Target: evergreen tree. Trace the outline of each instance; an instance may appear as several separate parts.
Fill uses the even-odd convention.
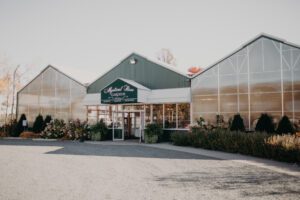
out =
[[[39,132],[43,131],[44,127],[44,123],[43,116],[39,114],[36,118],[33,125],[33,132],[37,133],[41,133]]]
[[[234,118],[231,124],[230,130],[233,131],[240,131],[244,132],[245,130],[244,122],[242,116],[241,118],[240,114],[236,114],[235,116],[234,114]]]
[[[26,115],[24,114],[22,114],[15,128],[14,127],[14,131],[12,131],[12,135],[13,137],[17,137],[25,130],[23,129],[27,129],[28,127],[28,121],[26,125],[27,126],[23,126],[23,121],[28,119],[26,119]]]
[[[295,130],[292,124],[287,116],[283,116],[280,121],[277,128],[276,132],[279,134],[284,134],[289,133],[294,134],[295,132]]]
[[[263,115],[262,113],[256,125],[255,130],[261,132],[273,133],[275,132],[272,117],[265,113]]]
[[[52,118],[51,115],[46,115],[44,122],[43,129],[47,126],[47,124],[51,122]]]

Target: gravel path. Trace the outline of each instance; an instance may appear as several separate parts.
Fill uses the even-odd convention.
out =
[[[300,199],[300,182],[299,177],[291,176],[255,166],[228,160],[222,160],[207,156],[203,156],[189,153],[151,147],[143,145],[126,143],[111,143],[91,144],[66,141],[51,142],[22,140],[0,140],[0,199],[20,199],[24,200],[35,199],[61,199],[65,200],[72,199],[180,199],[290,199]]]

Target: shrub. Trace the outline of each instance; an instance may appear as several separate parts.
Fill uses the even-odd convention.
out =
[[[52,118],[51,115],[46,115],[43,126],[43,130],[47,125],[47,124],[51,122]]]
[[[288,135],[274,135],[267,138],[266,143],[273,146],[279,146],[285,148],[283,149],[292,150],[300,150],[300,137],[299,137],[295,135],[290,135],[286,134]]]
[[[25,131],[21,133],[19,137],[24,138],[39,138],[40,136],[40,135],[33,132],[27,131]]]
[[[145,142],[148,143],[156,143],[160,140],[163,133],[162,127],[159,125],[155,123],[151,123],[146,126],[145,133]]]
[[[64,135],[65,126],[66,126],[63,120],[54,119],[49,123],[47,125],[43,131],[41,133],[41,137],[45,138],[52,139],[62,138]]]
[[[276,132],[279,134],[285,134],[289,133],[294,134],[295,132],[294,128],[292,124],[287,116],[283,116],[280,121],[277,128]]]
[[[85,139],[89,139],[89,131],[88,126],[86,122],[81,122],[79,119],[75,120],[70,120],[67,124],[62,120],[55,119],[48,123],[47,125],[41,134],[41,137],[46,138],[59,139],[57,138],[70,139],[72,140],[77,139],[83,140]]]
[[[256,125],[255,130],[261,132],[274,133],[274,126],[273,122],[272,117],[267,114],[261,114],[261,115]]]
[[[99,123],[98,121],[95,125],[91,126],[91,140],[98,141],[104,140],[108,140],[109,139],[108,136],[108,129],[106,125],[102,119],[101,119]]]
[[[193,129],[190,133],[186,134],[178,133],[172,135],[172,141],[174,145],[185,146],[189,146],[200,147],[206,149],[216,150],[234,153],[238,153],[260,157],[263,157],[281,161],[289,162],[293,162],[300,163],[300,138],[295,135],[282,135],[284,136],[276,135],[270,136],[264,132],[251,133],[235,132],[237,131],[232,132],[228,130],[221,129],[217,129],[210,131],[199,129]]]
[[[1,134],[0,138],[1,137],[15,136],[15,134],[17,123],[16,119],[13,119],[12,121],[0,127],[0,136]]]
[[[88,125],[85,121],[81,122],[78,118],[77,120],[70,120],[66,125],[63,130],[63,131],[65,138],[65,139],[78,140],[78,139],[82,140],[89,139],[90,137],[89,132]]]
[[[43,128],[44,124],[43,116],[39,114],[36,118],[34,122],[32,130],[34,131],[32,132],[39,133],[42,131],[43,131],[44,127]]]
[[[217,127],[222,127],[224,124],[224,116],[222,115],[217,114],[216,117],[216,121]]]
[[[266,155],[270,158],[275,159],[280,161],[291,162],[295,162],[300,163],[300,138],[295,135],[275,135],[266,139],[266,146],[268,154]]]
[[[192,144],[190,142],[190,137],[191,136],[187,135],[191,133],[184,133],[176,132],[172,134],[171,137],[171,141],[172,141],[174,145],[181,146],[191,146]]]
[[[200,118],[196,120],[198,126],[202,128],[204,128],[206,124],[206,123],[203,117],[198,117]]]
[[[24,114],[22,114],[18,122],[15,126],[16,127],[11,127],[11,130],[10,135],[14,137],[18,137],[20,134],[22,132],[28,128],[28,125],[24,127],[23,124],[23,120],[27,120],[26,117],[26,115]]]
[[[4,130],[0,130],[0,138],[3,137],[8,137],[7,131],[6,133]]]
[[[240,131],[244,132],[245,130],[244,122],[242,116],[241,118],[240,114],[236,114],[235,116],[234,114],[233,122],[232,120],[230,130],[233,131]]]

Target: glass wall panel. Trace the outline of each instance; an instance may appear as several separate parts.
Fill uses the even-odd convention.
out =
[[[260,93],[262,94],[251,94],[251,112],[261,112],[259,113],[268,112],[272,112],[274,111],[281,112],[281,93],[270,93],[266,94]]]
[[[211,69],[207,71],[202,75],[197,77],[199,77],[199,78],[194,80],[194,84],[197,85],[201,85],[201,87],[192,87],[193,93],[200,95],[207,95],[218,94],[218,70],[215,68],[211,68]]]
[[[190,123],[190,104],[188,103],[184,103],[182,104],[178,104],[178,128],[188,128],[188,127]]]
[[[145,122],[146,124],[150,124],[151,122],[151,105],[147,104],[146,106],[145,104]]]
[[[294,94],[294,111],[296,112],[300,112],[300,91],[295,91]]]
[[[251,93],[264,92],[281,92],[281,75],[280,71],[276,72],[268,72],[254,73],[250,75],[250,80],[251,84],[250,89],[251,87]]]
[[[113,139],[123,139],[123,137],[122,130],[124,126],[124,122],[123,117],[124,119],[124,113],[118,112],[114,112],[112,118],[114,119],[112,119],[114,123],[113,124],[114,126],[113,133],[114,131],[113,135]],[[119,108],[118,110],[120,110]]]
[[[293,112],[293,93],[291,92],[285,92],[284,95],[284,104],[283,106],[285,114],[287,112]]]
[[[250,73],[261,72],[263,71],[263,60],[262,39],[260,39],[248,46],[249,54],[249,64],[251,67],[249,69]]]
[[[220,110],[221,114],[222,112],[226,112],[237,113],[238,111],[238,97],[235,93],[235,95],[220,95]]]
[[[295,116],[294,122],[297,126],[299,129],[300,125],[300,112],[294,112],[294,116]]]
[[[238,112],[249,112],[249,108],[248,105],[249,107],[248,100],[248,94],[240,94],[239,97],[239,105]]]
[[[220,73],[220,94],[236,94],[237,92],[237,75],[228,75],[224,76],[223,74],[223,77]]]
[[[280,44],[277,42],[267,39],[263,39],[262,44],[263,52],[264,70],[265,71],[279,71],[279,73],[281,69],[280,52]]]
[[[298,90],[296,91],[300,91],[300,69],[298,68],[294,68],[293,75],[294,73],[293,78],[293,87],[295,91]]]
[[[141,111],[142,110],[143,112],[144,108],[144,105],[124,105],[123,108],[124,110],[131,111]]]
[[[243,93],[248,93],[248,74],[239,74],[238,77],[238,91],[240,94]]]
[[[257,41],[253,44],[249,54],[250,71],[251,93],[260,92],[281,92],[281,82],[280,61],[280,57],[279,48],[276,47],[279,45],[275,42],[262,38]]]
[[[222,75],[231,75],[235,74],[236,69],[235,60],[236,62],[236,57],[234,56],[231,57],[223,61],[219,64],[219,74]]]
[[[161,104],[154,104],[153,106],[152,104],[153,114],[153,120],[152,118],[153,123],[157,123],[158,124],[163,125],[163,105]]]
[[[88,124],[94,124],[98,121],[102,119],[108,126],[111,126],[112,120],[112,111],[120,111],[120,113],[124,113],[126,116],[128,112],[143,111],[145,107],[145,120],[146,124],[151,123],[151,116],[153,116],[153,123],[157,123],[163,126],[163,118],[165,121],[164,128],[168,129],[172,128],[188,128],[190,121],[190,103],[181,103],[177,104],[158,104],[150,105],[152,104],[138,105],[117,105],[109,106],[105,105],[97,106],[87,106],[88,113],[87,114]],[[118,106],[118,110],[116,109]],[[164,109],[164,114],[163,112]]]
[[[283,90],[286,91],[292,91],[293,89],[292,73],[292,70],[285,70],[287,71],[283,71]]]
[[[98,106],[98,121],[103,120],[103,121],[107,126],[111,126],[112,122],[112,116],[111,107],[106,105],[100,105],[102,106]]]
[[[90,124],[96,124],[98,120],[97,116],[98,112],[97,114],[97,108],[98,110],[97,106],[88,106],[88,114],[87,112],[88,122]]]
[[[218,111],[218,97],[217,95],[205,96],[200,96],[196,95],[194,96],[193,97],[193,109],[196,110],[198,111],[196,112],[212,112],[217,113]]]
[[[219,84],[220,90],[219,88],[220,94],[236,94],[237,92],[237,75],[236,56],[232,56],[231,58],[225,60],[219,64]]]
[[[165,112],[164,115],[165,117],[164,128],[176,128],[176,115],[177,117],[176,108],[176,104],[165,104],[164,107],[165,105],[164,112]]]

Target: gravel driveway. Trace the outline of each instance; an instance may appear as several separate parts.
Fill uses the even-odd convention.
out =
[[[0,199],[60,199],[64,200],[71,199],[158,199],[279,199],[300,199],[300,182],[299,177],[291,176],[266,169],[229,160],[222,160],[211,157],[171,150],[161,149],[133,143],[119,143],[105,142],[96,144],[72,142],[73,141],[57,142],[22,140],[6,140],[0,140]]]

